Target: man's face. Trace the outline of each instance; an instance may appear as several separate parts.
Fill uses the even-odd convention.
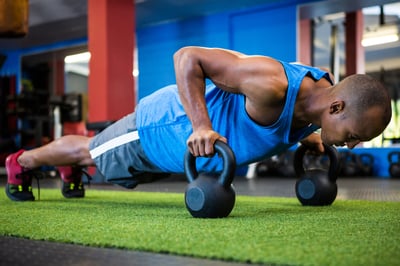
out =
[[[344,113],[345,109],[336,113],[331,113],[324,117],[321,127],[321,137],[324,143],[337,146],[346,146],[351,149],[361,142],[370,140],[382,133],[386,126],[382,120],[383,115],[380,107],[372,107],[363,114],[361,119],[357,119],[351,112]]]

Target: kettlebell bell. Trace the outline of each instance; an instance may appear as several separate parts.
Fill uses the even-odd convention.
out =
[[[389,170],[390,176],[393,177],[400,177],[400,152],[395,151],[388,153],[388,159],[390,163]],[[395,157],[396,155],[397,159],[395,161]]]
[[[351,177],[360,175],[360,164],[356,154],[352,152],[348,151],[346,151],[340,153],[341,166],[341,176]]]
[[[325,153],[329,159],[329,169],[315,168],[305,170],[303,164],[303,160],[308,147],[303,145],[299,146],[296,151],[294,157],[294,166],[296,174],[299,178],[296,183],[295,189],[296,191],[296,195],[301,204],[307,206],[323,206],[332,204],[337,195],[337,186],[336,182],[339,165],[338,153],[334,147],[324,144]]]
[[[222,156],[223,164],[223,171],[219,174],[211,174],[203,173],[199,175],[196,168],[196,158],[187,150],[184,157],[184,169],[189,183],[185,192],[185,203],[188,210],[193,217],[198,218],[220,218],[228,216],[234,207],[235,201],[235,192],[233,188],[232,183],[235,174],[236,160],[233,152],[228,145],[221,141],[216,141],[214,147],[217,153]]]
[[[374,158],[372,154],[366,153],[363,153],[359,154],[359,162],[360,166],[361,174],[365,176],[371,176],[373,175],[374,167]]]

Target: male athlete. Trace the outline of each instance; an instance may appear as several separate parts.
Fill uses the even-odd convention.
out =
[[[84,189],[81,181],[82,167],[95,165],[108,181],[129,188],[135,187],[144,175],[150,173],[182,173],[184,152],[188,147],[193,155],[198,157],[197,164],[200,171],[220,171],[223,164],[217,156],[210,158],[214,153],[214,144],[216,140],[227,142],[235,153],[238,165],[246,165],[279,153],[300,142],[311,147],[316,151],[323,152],[323,142],[330,145],[354,147],[361,142],[371,140],[383,131],[391,119],[391,101],[387,91],[379,82],[368,76],[359,74],[350,76],[335,85],[331,74],[318,68],[284,62],[265,56],[250,56],[231,50],[197,47],[184,47],[174,54],[176,85],[167,86],[142,99],[134,112],[118,121],[94,137],[66,135],[46,145],[32,150],[21,150],[6,158],[7,178],[6,193],[11,200],[21,201],[34,200],[31,184],[33,175],[37,168],[44,165],[57,166],[64,185],[62,191],[65,197],[84,197]],[[321,127],[320,134],[313,133]],[[212,81],[206,87],[206,80]]]

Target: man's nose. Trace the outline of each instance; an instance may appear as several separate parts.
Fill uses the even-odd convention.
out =
[[[360,143],[360,141],[359,140],[355,140],[357,141],[346,142],[346,144],[349,149],[353,149],[354,147]]]

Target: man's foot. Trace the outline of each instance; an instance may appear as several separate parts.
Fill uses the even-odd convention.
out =
[[[62,180],[62,195],[66,198],[81,198],[85,196],[85,191],[84,186],[82,182],[82,174],[84,174],[81,167],[65,166],[61,166],[56,168],[58,169],[58,170]]]
[[[16,201],[31,201],[35,200],[32,191],[32,171],[25,169],[18,163],[17,159],[25,150],[20,150],[15,153],[8,156],[5,163],[6,167],[7,175],[7,183],[5,188],[6,194],[11,200]]]

